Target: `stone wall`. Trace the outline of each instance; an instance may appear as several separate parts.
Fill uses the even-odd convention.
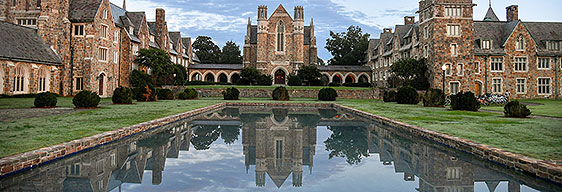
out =
[[[338,99],[383,99],[380,95],[381,91],[378,89],[362,89],[358,90],[336,90],[338,94]],[[272,96],[273,89],[240,89],[240,97],[268,98]],[[306,89],[304,90],[288,90],[290,97],[295,98],[317,98],[319,90],[317,89]],[[196,88],[199,94],[199,97],[223,97],[222,92],[226,88]],[[182,91],[187,87],[179,86],[165,86],[162,88],[171,89],[175,93]]]

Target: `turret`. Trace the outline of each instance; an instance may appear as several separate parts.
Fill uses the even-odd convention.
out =
[[[304,33],[304,14],[303,7],[301,6],[296,6],[294,9],[294,33]]]
[[[267,6],[263,5],[260,5],[258,8],[258,33],[268,33],[267,30],[268,21],[267,16]]]

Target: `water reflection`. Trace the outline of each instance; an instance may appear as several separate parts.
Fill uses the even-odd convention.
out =
[[[152,188],[146,190],[214,190],[195,185],[193,181],[219,180],[215,185],[226,185],[214,189],[226,191],[233,188],[251,190],[267,189],[267,183],[272,182],[276,188],[291,189],[290,185],[306,191],[319,190],[337,190],[343,186],[360,186],[380,191],[387,185],[398,185],[406,187],[390,189],[428,192],[439,191],[495,191],[502,183],[507,184],[503,191],[524,191],[533,189],[541,191],[562,191],[560,187],[504,168],[493,164],[475,159],[471,156],[407,134],[395,131],[391,128],[330,109],[302,109],[284,108],[270,109],[263,107],[244,107],[240,108],[227,108],[198,116],[97,148],[91,151],[65,158],[29,171],[0,180],[0,191],[103,191],[140,190],[129,187],[147,186],[168,187],[164,189]],[[216,173],[206,169],[201,162],[177,162],[172,159],[189,160],[185,154],[207,153],[201,158],[211,158],[212,154],[242,148],[244,171],[233,168],[229,172],[219,169]],[[334,181],[325,178],[333,176],[353,177],[355,166],[374,178],[365,177],[348,181],[341,179]],[[219,167],[219,163],[236,164],[238,156],[230,156],[233,160],[216,158],[215,167]],[[182,167],[191,167],[188,171],[178,170],[166,165],[167,160]],[[384,179],[394,177],[397,173],[402,175],[398,183]],[[383,176],[385,168],[392,168],[393,174]],[[218,143],[226,144],[222,151],[218,151]],[[241,185],[244,181],[253,182],[254,186]],[[163,176],[180,171],[172,178]],[[233,175],[228,179],[221,180],[223,175]],[[382,175],[381,182],[372,180]],[[320,164],[314,168],[315,158]],[[485,184],[485,188],[479,188],[477,184]],[[198,173],[189,176],[187,172]],[[374,166],[378,169],[366,169]],[[244,178],[249,175],[256,178]],[[313,175],[313,169],[318,169]],[[382,187],[371,188],[377,185]]]

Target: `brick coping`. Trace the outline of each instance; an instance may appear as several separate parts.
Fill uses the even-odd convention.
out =
[[[440,133],[404,123],[388,118],[376,115],[339,104],[330,103],[238,103],[225,102],[173,115],[107,132],[31,151],[7,157],[0,159],[0,178],[6,177],[35,167],[43,165],[62,158],[86,151],[144,132],[184,119],[192,117],[208,111],[214,110],[228,106],[254,106],[277,107],[331,107],[338,108],[348,113],[376,121],[384,125],[389,125],[407,133],[413,134],[444,145],[449,147],[504,166],[508,168],[560,184],[562,184],[562,166],[551,162],[532,158],[516,154],[497,148],[486,145],[476,143],[472,141]]]

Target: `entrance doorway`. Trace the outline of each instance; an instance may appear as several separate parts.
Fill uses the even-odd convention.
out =
[[[275,82],[273,83],[278,84],[285,84],[285,75],[286,75],[284,71],[280,69],[279,70],[275,72]]]
[[[482,94],[482,83],[480,81],[476,81],[475,83],[475,87],[474,89],[476,96],[481,96]]]
[[[99,87],[98,94],[100,95],[104,95],[104,80],[105,74],[102,73],[98,78],[99,80]]]

